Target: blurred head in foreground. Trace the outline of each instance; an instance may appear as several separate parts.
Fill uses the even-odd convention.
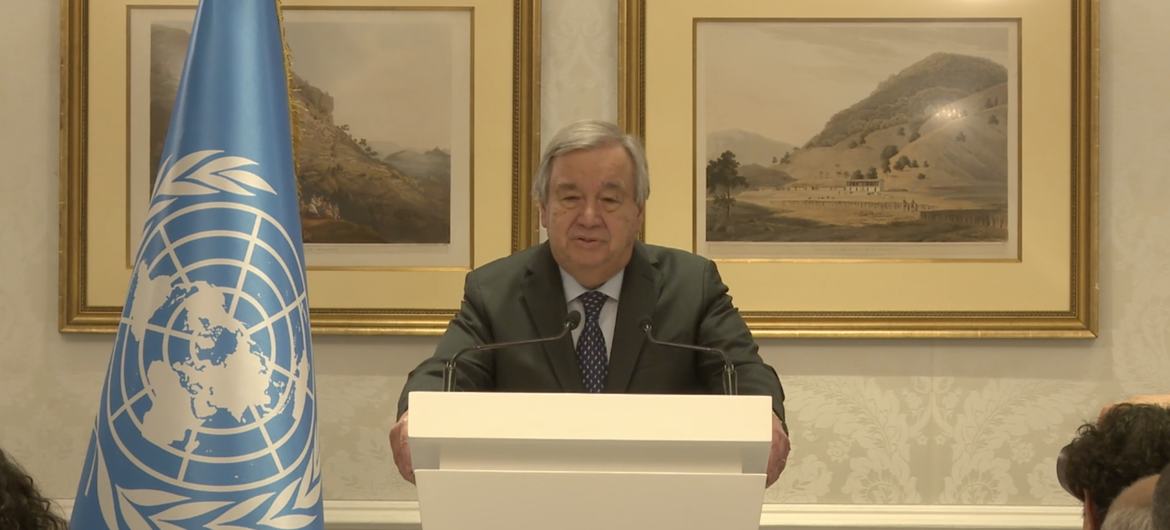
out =
[[[31,477],[0,449],[0,528],[7,529],[34,530],[66,530],[66,523],[52,511],[50,502],[38,492]]]
[[[1170,409],[1155,405],[1121,404],[1104,413],[1096,424],[1086,423],[1080,427],[1074,440],[1062,450],[1058,464],[1058,477],[1064,489],[1084,503],[1085,529],[1101,529],[1112,506],[1122,492],[1140,479],[1159,474],[1170,461]]]

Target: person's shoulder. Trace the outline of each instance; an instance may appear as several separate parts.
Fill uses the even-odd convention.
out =
[[[713,263],[709,259],[685,250],[669,247],[647,244],[640,244],[640,250],[654,268],[668,275],[692,273],[696,273],[707,269]]]
[[[533,246],[495,260],[475,268],[469,273],[469,277],[480,283],[494,283],[502,281],[509,281],[520,278],[525,274],[535,259],[537,259],[541,252],[548,252],[546,244]]]

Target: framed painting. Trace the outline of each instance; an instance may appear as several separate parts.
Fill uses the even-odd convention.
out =
[[[799,0],[783,3],[640,0],[625,6],[630,67],[625,69],[628,107],[642,110],[627,129],[644,135],[656,193],[647,210],[647,241],[684,248],[716,260],[754,334],[767,337],[1036,337],[1087,338],[1096,336],[1097,22],[1095,0],[1038,0],[990,2],[904,0],[877,3],[846,0],[831,3]]]
[[[468,2],[441,0],[287,0],[282,2],[286,41],[291,57],[291,99],[298,184],[314,330],[320,333],[397,334],[440,334],[457,308],[466,271],[515,250],[521,218],[522,181],[534,142],[529,110],[536,104],[532,86],[539,3],[532,0],[483,0]],[[185,55],[196,2],[186,0],[116,1],[63,1],[62,142],[61,330],[81,332],[115,332],[129,276],[130,256],[136,248]]]

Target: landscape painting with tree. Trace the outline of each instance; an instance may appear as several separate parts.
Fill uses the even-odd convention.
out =
[[[1019,256],[1019,29],[1016,21],[870,21],[700,20],[695,26],[695,154],[696,200],[696,240],[699,253],[722,258],[834,258],[1012,260]]]
[[[286,38],[292,56],[290,97],[296,123],[296,162],[304,242],[310,265],[468,266],[470,259],[470,114],[471,88],[470,11],[461,9],[412,10],[304,9],[284,11]],[[190,21],[173,21],[157,16],[149,24],[150,45],[149,174],[154,179],[189,36]]]

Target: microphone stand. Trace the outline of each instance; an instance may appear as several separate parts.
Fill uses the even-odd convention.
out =
[[[722,384],[725,395],[738,395],[738,383],[737,376],[734,365],[730,361],[724,351],[720,349],[709,347],[671,342],[659,340],[655,338],[652,332],[652,323],[648,320],[644,320],[640,326],[646,337],[652,344],[704,353],[716,354],[720,357],[723,363]]]
[[[581,313],[577,311],[572,311],[567,316],[564,322],[562,330],[554,336],[499,343],[479,344],[462,349],[455,353],[445,364],[443,374],[443,392],[449,392],[454,390],[457,361],[459,357],[468,352],[484,352],[513,347],[537,344],[560,340],[571,333],[571,331],[577,328],[581,320]]]

